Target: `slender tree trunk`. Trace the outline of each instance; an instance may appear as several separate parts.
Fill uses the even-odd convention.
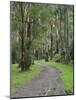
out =
[[[60,47],[61,49],[63,45],[62,41],[63,43],[62,39],[62,35],[61,28],[62,23],[61,22],[61,6],[59,9],[59,22],[60,20],[59,30],[60,42]]]
[[[51,26],[51,31],[50,35],[51,41],[51,61],[53,57],[53,40],[52,29],[52,24]]]
[[[68,7],[64,6],[64,29],[65,41],[65,62],[68,63],[69,57],[68,42],[68,13],[67,8]]]
[[[55,43],[56,45],[56,53],[59,53],[59,42],[58,35],[56,33],[56,38],[57,38],[55,42],[57,43]]]
[[[58,33],[57,20],[58,20],[57,17],[57,11],[55,14],[55,22],[56,34],[56,38],[55,42],[56,46],[56,53],[60,52],[59,51],[59,42],[58,37]],[[56,8],[55,7],[55,9],[56,9]]]

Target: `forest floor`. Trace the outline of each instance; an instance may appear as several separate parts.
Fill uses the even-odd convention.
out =
[[[32,79],[25,84],[23,85],[21,85],[14,90],[16,91],[11,91],[11,98],[27,97],[33,97],[42,96],[46,96],[61,95],[65,95],[66,93],[65,94],[64,84],[60,74],[61,74],[61,71],[57,68],[49,66],[51,65],[43,64],[38,64],[41,69],[39,73]]]

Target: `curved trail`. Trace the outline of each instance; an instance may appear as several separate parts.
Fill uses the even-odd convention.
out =
[[[60,71],[56,68],[51,67],[48,65],[39,65],[42,67],[40,73],[38,75],[28,82],[27,83],[26,85],[21,86],[17,88],[15,92],[11,93],[11,98],[24,97],[29,97],[44,96],[59,95],[65,95],[64,87],[63,82],[60,76]]]

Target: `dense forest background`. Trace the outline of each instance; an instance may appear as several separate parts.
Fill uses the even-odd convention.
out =
[[[15,2],[11,2],[10,5],[10,22],[11,28],[10,32],[11,36],[11,56],[12,64],[18,63],[21,70],[22,71],[29,69],[31,64],[34,64],[36,60],[46,59],[44,60],[47,61],[52,60],[56,62],[67,63],[67,64],[69,63],[73,64],[74,56],[73,47],[74,49],[74,18],[74,13],[73,11],[74,9],[72,5],[68,5],[48,4],[39,4],[33,3]]]

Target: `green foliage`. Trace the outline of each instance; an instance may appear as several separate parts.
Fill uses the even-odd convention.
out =
[[[65,51],[62,50],[61,52],[55,54],[53,58],[54,61],[57,62],[65,63],[66,62],[65,59]],[[69,59],[68,58],[68,60],[69,60]]]
[[[15,2],[11,2],[11,10],[10,14],[11,20],[11,35],[13,38],[13,35],[14,35],[15,39],[12,39],[13,42],[14,40],[14,45],[12,43],[12,58],[13,62],[15,62],[19,61],[20,55],[18,54],[23,52],[21,51],[20,50],[20,53],[16,47],[13,46],[15,45],[17,38],[21,38],[20,39],[20,43],[22,43],[22,36],[24,39],[24,48],[27,49],[27,48],[31,49],[31,52],[29,52],[26,50],[27,53],[25,53],[25,62],[24,62],[26,66],[30,66],[32,58],[34,58],[30,56],[32,55],[33,57],[32,52],[33,50],[37,51],[40,47],[41,52],[42,51],[50,51],[48,49],[51,49],[51,50],[48,55],[49,55],[52,60],[52,57],[54,61],[59,62],[65,63],[66,59],[65,59],[66,57],[68,61],[66,62],[70,63],[70,60],[73,60],[73,53],[67,51],[71,49],[70,43],[71,45],[73,41],[73,6],[65,5],[42,4],[26,3]],[[61,53],[54,55],[54,52],[55,49],[59,48],[63,48],[62,47],[66,49],[65,51],[66,51],[64,55],[63,52],[62,50]],[[19,44],[18,42],[19,49],[21,50],[21,45],[23,44]],[[29,20],[30,22],[30,29],[27,28],[28,24],[29,26]],[[27,36],[28,32],[29,29],[29,31],[30,37]],[[43,55],[45,55],[44,52],[43,52],[42,56]],[[22,6],[22,12],[21,9],[21,4]],[[17,37],[17,33],[19,33],[19,34]],[[12,35],[13,31],[15,34],[13,34]],[[71,59],[67,58],[70,57]],[[58,41],[58,44],[57,42],[55,41]],[[57,47],[56,44],[56,42],[57,43]],[[69,49],[66,48],[70,47],[69,48]],[[53,55],[55,56],[53,58]],[[30,38],[30,43],[29,41]],[[71,53],[71,58],[70,56]],[[23,22],[22,20],[23,18]],[[54,49],[53,51],[53,47]],[[28,53],[28,57],[27,55]],[[49,48],[48,47],[49,45]]]
[[[55,54],[55,56],[53,58],[54,61],[59,62],[61,61],[61,54],[59,53],[60,54]]]

